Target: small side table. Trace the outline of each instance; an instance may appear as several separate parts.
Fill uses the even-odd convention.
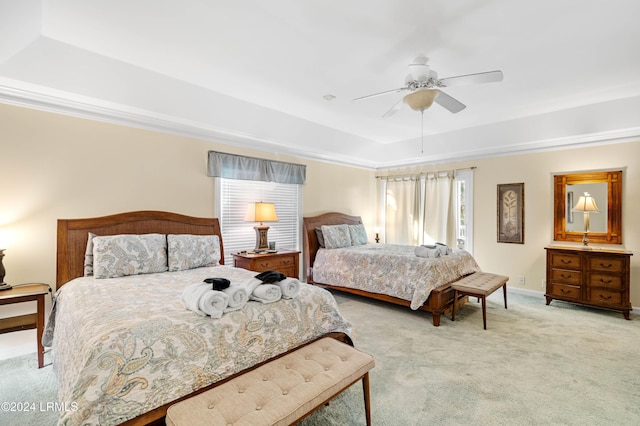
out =
[[[263,272],[269,270],[275,270],[280,272],[288,277],[299,278],[299,251],[279,250],[275,253],[261,253],[257,254],[247,253],[233,253],[234,262],[234,266],[258,272]]]
[[[37,301],[37,309],[36,313],[0,319],[0,334],[23,330],[36,329],[37,333],[37,346],[38,368],[44,367],[44,348],[42,344],[42,336],[44,328],[44,306],[45,296],[49,291],[49,286],[45,284],[35,283],[33,284],[18,286],[8,290],[0,291],[0,305],[4,305],[32,301]]]

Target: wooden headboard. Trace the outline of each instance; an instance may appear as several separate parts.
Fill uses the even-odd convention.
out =
[[[328,225],[351,224],[351,225],[362,224],[362,220],[360,216],[353,216],[337,212],[332,212],[313,217],[303,217],[304,231],[304,246],[305,262],[307,274],[307,283],[313,283],[313,265],[319,246],[315,230],[323,225]]]
[[[89,231],[99,236],[125,234],[145,234],[149,233],[174,234],[219,235],[220,239],[221,258],[220,263],[224,264],[224,254],[220,226],[217,218],[200,218],[187,216],[174,213],[157,211],[137,211],[93,218],[75,219],[59,219],[57,225],[57,258],[56,285],[59,289],[63,284],[73,279],[84,275],[84,259]]]

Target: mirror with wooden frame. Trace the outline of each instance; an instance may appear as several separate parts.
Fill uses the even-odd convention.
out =
[[[576,242],[582,241],[584,233],[584,224],[581,213],[572,211],[575,204],[586,191],[595,198],[599,213],[590,215],[592,225],[588,234],[589,242],[599,244],[622,244],[622,224],[621,220],[622,200],[622,171],[613,171],[591,172],[571,174],[562,174],[554,175],[554,240]]]

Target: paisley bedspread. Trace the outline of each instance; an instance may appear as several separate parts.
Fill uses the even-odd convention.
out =
[[[52,338],[53,367],[58,381],[60,402],[70,409],[61,414],[58,424],[69,425],[91,424],[114,425],[135,417],[329,332],[351,332],[351,324],[340,315],[334,297],[326,290],[302,283],[299,297],[268,304],[248,302],[244,309],[222,315],[221,319],[200,316],[184,307],[180,295],[186,285],[211,277],[222,277],[232,280],[252,278],[256,272],[225,266],[218,266],[179,271],[108,279],[78,278],[60,288],[44,339]]]
[[[414,311],[424,304],[433,289],[463,276],[480,270],[474,258],[465,250],[454,250],[452,254],[436,258],[426,258],[415,256],[415,246],[385,244],[367,244],[363,245],[334,249],[318,249],[313,266],[313,278],[315,282],[356,289],[395,297],[412,302],[410,306]]]

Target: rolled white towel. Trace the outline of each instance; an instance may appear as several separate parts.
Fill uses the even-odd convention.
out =
[[[206,313],[202,311],[199,307],[199,303],[201,298],[207,291],[211,290],[211,285],[206,283],[197,283],[188,285],[183,290],[181,298],[186,308],[203,316],[206,316]]]
[[[210,289],[204,293],[200,299],[198,308],[203,312],[215,319],[221,318],[228,304],[229,300],[229,296],[225,293],[221,291],[217,291]]]
[[[289,299],[296,297],[299,293],[300,289],[300,281],[295,278],[285,278],[284,280],[274,283],[274,284],[279,286],[281,290],[282,294],[282,298]]]
[[[439,248],[435,246],[430,246],[420,245],[422,246],[417,246],[415,249],[415,255],[419,257],[430,258],[437,258],[441,256],[441,252]]]
[[[224,310],[225,313],[235,311],[243,308],[247,301],[248,301],[249,295],[244,287],[231,285],[231,286],[221,291],[229,296],[229,300],[227,306]]]
[[[262,284],[257,287],[253,292],[250,297],[251,300],[258,301],[265,304],[274,302],[280,300],[282,296],[282,292],[280,287],[274,284]]]

